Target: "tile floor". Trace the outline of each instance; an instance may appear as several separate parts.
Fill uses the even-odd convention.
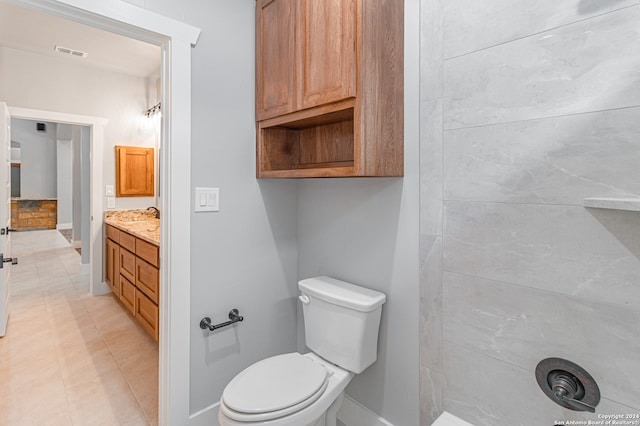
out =
[[[11,294],[9,323],[6,336],[0,339],[0,425],[71,425],[75,426],[98,425],[157,425],[158,397],[158,346],[111,295],[93,297],[88,294],[88,275],[80,273],[79,255],[57,230],[16,233],[12,234],[12,256],[19,258],[19,264],[11,267],[10,278]]]

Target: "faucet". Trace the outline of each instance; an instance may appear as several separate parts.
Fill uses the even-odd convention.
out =
[[[155,218],[158,219],[160,218],[160,212],[156,207],[150,206],[152,207],[149,207],[145,210],[154,210],[155,212]]]

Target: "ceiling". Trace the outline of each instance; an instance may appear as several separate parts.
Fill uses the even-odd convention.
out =
[[[60,58],[66,60],[107,69],[121,73],[141,77],[158,76],[160,71],[161,52],[160,47],[81,24],[12,5],[0,1],[0,46],[3,46]],[[54,49],[56,45],[88,53],[87,57],[83,58],[57,52]]]

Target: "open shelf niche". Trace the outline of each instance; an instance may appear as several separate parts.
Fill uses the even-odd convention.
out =
[[[343,104],[341,109],[333,110],[317,115],[310,115],[304,111],[298,113],[263,121],[258,123],[258,153],[260,177],[300,177],[321,176],[328,177],[349,176],[354,174],[355,143],[354,138],[354,111],[353,102],[348,102]]]

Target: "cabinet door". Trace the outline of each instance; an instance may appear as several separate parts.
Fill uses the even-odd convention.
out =
[[[106,267],[105,281],[109,284],[114,294],[119,295],[119,246],[109,239],[106,239],[106,257],[105,261]]]
[[[157,305],[155,304],[140,291],[136,291],[135,296],[136,300],[135,307],[135,313],[134,315],[139,322],[148,333],[157,341],[159,334],[159,311]]]
[[[257,9],[256,21],[256,112],[258,121],[295,111],[295,23],[296,15],[295,10],[296,0],[258,0],[256,5]]]
[[[300,110],[334,102],[355,96],[356,88],[356,9],[355,0],[301,0],[299,4],[298,19],[298,50],[299,54],[298,67],[298,103]]]
[[[135,272],[136,258],[134,254],[125,249],[121,247],[119,251],[119,266],[120,274],[124,276],[132,282],[135,282]]]
[[[136,290],[136,286],[127,279],[124,276],[120,275],[120,293],[119,298],[123,305],[135,316]]]
[[[154,196],[154,152],[153,148],[146,148],[127,146],[116,146],[116,197],[129,197]]]
[[[143,260],[139,258],[136,258],[135,268],[135,283],[136,287],[147,295],[154,303],[158,304],[159,296],[159,270]]]

